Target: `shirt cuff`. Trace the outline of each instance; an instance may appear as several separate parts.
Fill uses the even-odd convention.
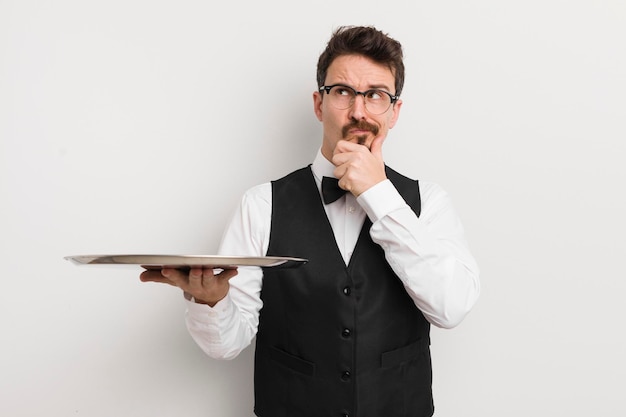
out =
[[[357,199],[357,201],[367,214],[373,224],[394,211],[408,207],[406,203],[389,179],[387,179],[377,184],[361,194]]]
[[[228,293],[223,299],[219,301],[212,307],[206,304],[196,303],[193,299],[193,297],[189,299],[190,298],[185,297],[186,302],[188,311],[190,315],[195,316],[199,316],[206,315],[217,318],[227,316],[225,317],[231,316],[234,306]]]

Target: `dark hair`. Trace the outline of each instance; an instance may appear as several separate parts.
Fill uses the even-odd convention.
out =
[[[335,30],[325,49],[319,57],[317,67],[317,82],[319,87],[324,86],[328,68],[337,57],[344,55],[362,55],[380,64],[387,65],[394,75],[395,79],[395,95],[399,96],[402,90],[404,82],[404,71],[403,54],[401,44],[384,33],[371,26],[341,26]]]

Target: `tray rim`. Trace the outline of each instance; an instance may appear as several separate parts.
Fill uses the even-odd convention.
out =
[[[129,254],[112,254],[78,255],[66,256],[63,258],[77,265],[138,265],[144,267],[167,267],[178,268],[203,267],[212,266],[216,268],[231,268],[247,266],[269,267],[290,266],[299,266],[309,261],[307,259],[294,257],[268,256],[243,256],[235,255],[231,256],[217,255],[189,255],[167,254],[150,254],[133,253]]]

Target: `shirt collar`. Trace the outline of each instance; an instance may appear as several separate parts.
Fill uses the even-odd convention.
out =
[[[318,184],[321,184],[322,177],[326,176],[329,177],[335,177],[333,172],[336,167],[329,161],[323,156],[320,149],[318,151],[311,168],[316,180]]]

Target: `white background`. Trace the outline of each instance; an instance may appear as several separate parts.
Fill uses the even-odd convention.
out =
[[[63,260],[63,256],[96,253],[215,253],[224,224],[246,188],[281,176],[310,162],[320,143],[321,127],[312,110],[316,60],[334,28],[343,24],[373,24],[404,43],[407,71],[402,114],[384,147],[386,162],[408,176],[438,182],[449,192],[465,226],[470,245],[480,265],[483,290],[476,308],[456,330],[433,329],[434,392],[438,417],[617,416],[626,415],[624,351],[626,198],[624,194],[626,137],[626,6],[619,0],[435,1],[365,0],[300,2],[283,0],[229,2],[144,0],[74,1],[0,0],[0,137],[1,141],[0,270],[0,416],[202,416],[233,417],[252,416],[252,347],[232,362],[215,361],[203,355],[185,331],[182,295],[174,288],[139,282],[135,267],[80,267]]]

